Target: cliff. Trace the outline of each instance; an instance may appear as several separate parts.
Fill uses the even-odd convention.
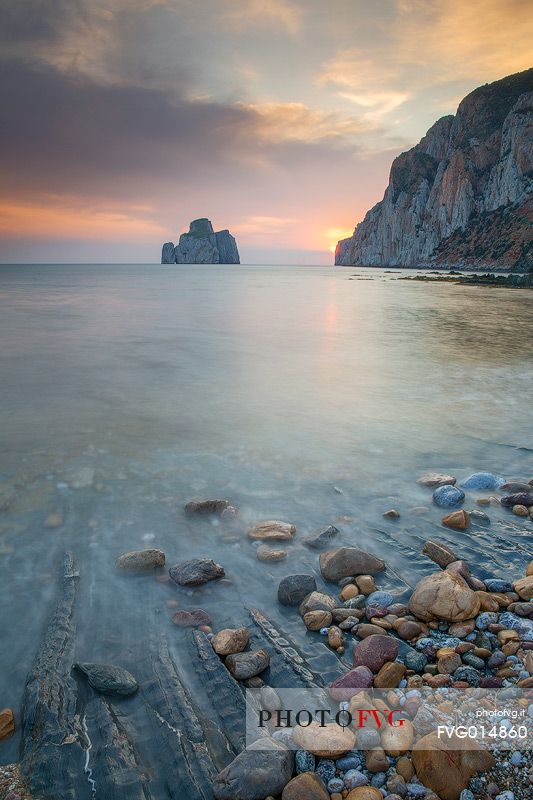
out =
[[[391,167],[389,183],[382,201],[376,204],[356,227],[353,235],[337,244],[334,260],[337,265],[399,266],[432,265],[533,269],[533,68],[476,89],[461,101],[456,114],[439,119],[416,146],[396,158]]]
[[[177,247],[173,242],[163,243],[161,260],[162,264],[176,263],[199,264],[239,264],[240,260],[235,238],[226,230],[215,232],[211,223],[207,218],[201,218],[191,222],[188,233],[181,234]]]

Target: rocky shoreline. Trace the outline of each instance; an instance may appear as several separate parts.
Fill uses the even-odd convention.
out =
[[[279,581],[276,602],[299,615],[302,626],[338,656],[345,671],[327,687],[289,639],[258,609],[250,609],[250,623],[216,630],[216,609],[183,609],[168,601],[170,621],[179,628],[191,628],[191,657],[211,697],[213,722],[204,719],[164,643],[146,640],[154,678],[130,673],[119,665],[74,661],[76,589],[80,574],[71,556],[64,559],[57,606],[27,681],[20,724],[8,708],[2,712],[1,738],[8,737],[19,723],[23,733],[22,761],[0,771],[0,799],[11,800],[97,797],[90,785],[110,781],[107,798],[184,797],[223,800],[344,800],[416,800],[526,800],[533,784],[532,750],[474,745],[465,751],[458,739],[445,748],[435,740],[435,727],[458,714],[457,690],[481,700],[483,690],[501,690],[522,709],[530,731],[533,724],[533,560],[512,582],[498,577],[480,579],[462,557],[438,539],[427,539],[422,552],[439,568],[419,581],[407,599],[402,592],[379,589],[380,577],[388,571],[384,560],[353,546],[333,546],[340,531],[332,524],[304,540],[316,565],[316,573],[288,574]],[[244,747],[244,690],[260,689],[262,708],[279,708],[278,688],[290,686],[323,688],[344,712],[370,707],[366,692],[385,691],[384,709],[401,709],[406,725],[396,731],[333,724],[270,729],[270,735]],[[482,471],[458,483],[455,476],[430,472],[417,480],[442,514],[443,526],[465,532],[473,522],[490,526],[490,508],[499,506],[526,524],[533,518],[533,479],[508,479]],[[225,577],[225,568],[208,557],[188,559],[166,568],[165,552],[154,548],[120,554],[115,567],[125,575],[152,574],[157,582],[186,593]],[[148,745],[124,710],[136,702],[154,710],[157,735],[166,737],[155,749],[169,748],[168,775],[159,786],[139,755]],[[279,561],[280,546],[297,536],[296,526],[285,520],[256,521],[246,532],[261,561]],[[239,511],[228,499],[204,499],[187,502],[185,512],[239,530]],[[392,526],[402,513],[393,507],[382,513]],[[461,701],[461,713],[469,714],[468,698]]]

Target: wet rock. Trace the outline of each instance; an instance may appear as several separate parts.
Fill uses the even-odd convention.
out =
[[[414,731],[413,724],[406,718],[401,726],[387,726],[381,734],[381,743],[383,748],[388,755],[397,756],[404,754],[411,749],[414,738]]]
[[[355,584],[349,583],[343,587],[341,591],[339,596],[341,600],[346,601],[358,596],[359,594],[359,589]]]
[[[390,592],[382,591],[375,591],[368,596],[366,602],[368,607],[375,608],[375,607],[388,608],[393,602],[393,596]]]
[[[448,486],[442,486],[436,489],[433,493],[433,502],[438,506],[442,508],[451,508],[460,504],[465,499],[465,493],[456,487],[446,485]]]
[[[110,665],[88,662],[76,662],[73,667],[85,675],[90,686],[96,691],[102,694],[114,696],[128,696],[134,694],[138,689],[138,684],[134,677],[126,670],[120,667]]]
[[[314,772],[315,768],[315,756],[311,753],[305,750],[297,750],[295,754],[295,766],[297,774],[300,774],[304,772]]]
[[[473,523],[481,525],[486,526],[491,525],[491,521],[489,516],[483,512],[476,509],[474,509],[469,512],[472,524]]]
[[[363,639],[367,638],[372,635],[379,635],[383,634],[383,629],[376,625],[367,623],[362,623],[357,626],[356,633],[359,639]]]
[[[370,575],[361,575],[355,577],[355,582],[360,591],[363,595],[367,596],[371,594],[376,590],[376,586],[374,577]]]
[[[533,599],[533,575],[530,575],[518,580],[513,583],[513,587],[515,591],[523,601],[529,601]]]
[[[245,680],[260,674],[269,666],[270,661],[270,657],[267,651],[261,650],[246,652],[240,652],[229,655],[226,659],[226,665],[231,674],[238,680]]]
[[[450,636],[459,638],[463,639],[474,631],[475,627],[475,623],[474,620],[467,620],[463,622],[454,623],[450,626],[449,631]]]
[[[509,494],[524,493],[530,493],[531,487],[528,483],[517,481],[511,481],[505,483],[499,487],[501,491]]]
[[[309,574],[297,574],[284,577],[280,582],[278,588],[278,602],[283,605],[290,606],[298,605],[310,594],[316,590],[316,582],[314,576]]]
[[[297,528],[292,524],[280,521],[268,520],[257,524],[248,531],[248,537],[253,540],[291,540]]]
[[[174,613],[172,617],[172,623],[179,627],[198,627],[202,625],[210,626],[212,622],[211,618],[208,613],[201,609],[193,609],[191,610],[179,610]]]
[[[350,729],[341,727],[335,723],[330,723],[323,726],[317,722],[313,722],[307,727],[296,726],[293,731],[293,738],[297,746],[310,752],[317,756],[327,758],[335,758],[344,754],[353,749],[355,742],[355,735]]]
[[[367,786],[360,786],[350,791],[345,800],[383,800],[383,795],[378,788]]]
[[[287,556],[287,551],[282,549],[275,549],[271,548],[263,544],[258,546],[256,552],[256,556],[259,561],[270,562],[278,562],[284,560]]]
[[[212,515],[219,515],[231,505],[229,501],[224,499],[202,499],[190,501],[185,505],[185,511],[189,514]]]
[[[399,619],[393,626],[401,639],[408,641],[416,637],[421,633],[421,627],[419,623],[413,620]]]
[[[165,563],[165,556],[164,552],[158,549],[147,549],[140,551],[132,551],[125,553],[117,558],[116,565],[118,569],[130,571],[141,571],[163,567]]]
[[[528,508],[524,505],[517,504],[512,506],[512,512],[517,516],[523,517],[527,517],[529,514]]]
[[[329,611],[319,610],[311,611],[304,613],[303,620],[308,630],[316,631],[322,628],[331,626],[332,620],[332,616]]]
[[[321,778],[316,774],[312,772],[305,772],[294,777],[285,787],[282,793],[282,800],[330,800],[330,795]]]
[[[173,566],[169,570],[169,574],[172,580],[183,586],[196,586],[224,576],[225,572],[222,566],[216,563],[212,559],[202,558],[194,558]]]
[[[414,744],[412,752],[413,765],[420,781],[432,790],[443,800],[458,800],[463,789],[468,787],[469,780],[477,773],[487,771],[495,767],[495,760],[491,754],[471,739],[466,740],[455,737],[449,739],[440,738],[433,732],[425,736]]]
[[[502,506],[511,508],[516,505],[522,505],[528,507],[533,505],[533,493],[527,493],[521,492],[508,495],[504,496],[499,500]]]
[[[400,513],[395,509],[389,509],[388,511],[384,512],[382,516],[386,518],[395,520],[400,518]]]
[[[337,650],[344,646],[344,637],[342,632],[339,627],[335,626],[331,626],[328,630],[328,644],[332,649]]]
[[[319,550],[328,546],[335,537],[339,535],[340,531],[334,525],[330,525],[315,535],[309,537],[304,540],[304,544],[310,548]]]
[[[455,485],[456,481],[455,477],[450,475],[435,473],[427,473],[419,478],[417,482],[420,484],[429,488],[434,488],[446,485]]]
[[[376,634],[368,637],[357,643],[354,648],[353,655],[353,666],[367,666],[372,672],[377,673],[386,661],[394,661],[398,654],[399,645],[397,640],[390,636],[381,634]]]
[[[389,766],[388,760],[381,746],[365,751],[365,762],[367,770],[372,773],[385,772]]]
[[[317,591],[313,591],[303,600],[299,607],[299,612],[302,617],[309,611],[327,611],[331,612],[336,607],[337,601],[329,595]]]
[[[525,575],[529,577],[529,576],[533,576],[533,560],[531,561],[530,561],[526,568]]]
[[[213,793],[216,800],[262,800],[271,795],[279,795],[292,776],[294,761],[293,753],[283,745],[271,739],[267,750],[264,741],[258,740],[244,750],[225,768],[216,776],[213,782]]]
[[[452,529],[459,530],[466,530],[470,525],[470,515],[465,510],[459,510],[449,514],[442,518],[442,524]]]
[[[385,563],[380,559],[375,556],[351,547],[339,547],[339,548],[321,553],[319,560],[321,573],[325,580],[336,582],[342,578],[348,576],[367,575],[375,574],[385,569]]]
[[[444,569],[451,563],[458,560],[458,556],[447,546],[435,540],[427,540],[423,546],[422,553],[427,556],[438,565]]]
[[[396,661],[389,661],[384,664],[379,671],[374,680],[374,686],[377,688],[396,688],[404,676],[406,669],[405,665]]]
[[[470,490],[497,490],[505,483],[505,479],[490,472],[479,472],[471,475],[460,484],[462,488]]]
[[[249,633],[247,628],[243,626],[236,629],[224,629],[215,634],[211,641],[214,650],[221,656],[226,656],[241,652],[245,649],[249,640]]]
[[[371,687],[373,682],[373,673],[365,666],[359,666],[342,675],[333,682],[328,690],[331,697],[339,702],[349,700],[354,694],[354,689],[365,688]]]
[[[453,622],[457,622],[476,617],[480,607],[480,600],[460,575],[454,572],[444,571],[439,573],[434,573],[422,579],[417,585],[411,597],[409,604],[410,611],[418,618],[424,621],[429,621],[436,618]]]
[[[15,724],[13,711],[9,708],[6,708],[0,711],[0,741],[9,737],[14,733],[15,729]]]
[[[331,613],[333,621],[338,622],[344,622],[354,617],[356,618],[355,622],[352,624],[356,624],[357,621],[364,616],[364,610],[361,608],[355,608],[346,607],[342,608],[334,608]]]

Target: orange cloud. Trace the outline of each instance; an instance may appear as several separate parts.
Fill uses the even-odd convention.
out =
[[[77,199],[61,198],[42,198],[35,202],[0,200],[0,235],[7,237],[18,237],[38,239],[93,239],[109,241],[126,239],[140,241],[148,236],[164,234],[164,228],[143,215],[151,208],[137,205],[125,206],[121,205],[119,210],[104,206],[85,205]]]

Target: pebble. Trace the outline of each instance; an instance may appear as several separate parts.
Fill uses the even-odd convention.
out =
[[[295,759],[296,771],[298,775],[304,772],[314,772],[315,768],[315,756],[311,752],[301,749],[296,751],[295,755]]]
[[[319,759],[318,763],[315,769],[316,774],[327,784],[331,779],[335,778],[336,774],[336,769],[334,761],[329,759]]]
[[[351,790],[360,786],[368,785],[369,781],[368,777],[362,772],[356,769],[350,769],[345,773],[344,778],[344,787],[349,790]]]

